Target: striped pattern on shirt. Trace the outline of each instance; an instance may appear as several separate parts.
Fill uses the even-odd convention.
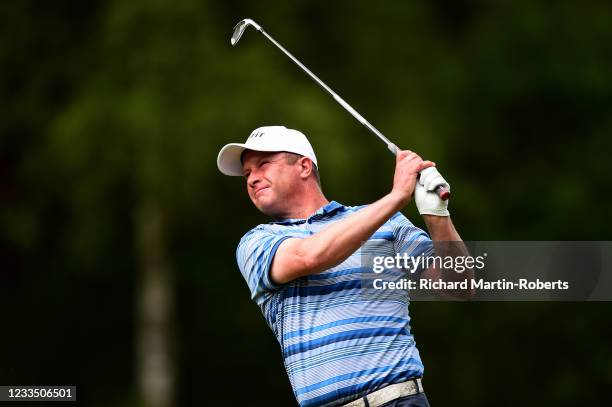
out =
[[[424,368],[410,330],[409,303],[408,293],[403,290],[383,291],[377,296],[364,296],[361,292],[362,278],[372,270],[362,264],[362,251],[367,247],[391,247],[391,252],[383,255],[406,254],[416,256],[431,252],[431,241],[424,231],[416,227],[401,213],[397,213],[372,235],[368,242],[339,265],[321,273],[303,277],[281,286],[274,284],[269,277],[271,262],[278,247],[286,238],[304,238],[316,233],[329,224],[349,216],[362,207],[347,207],[332,201],[307,219],[293,219],[261,225],[248,232],[240,241],[237,251],[237,260],[240,270],[250,289],[252,298],[260,307],[267,322],[281,346],[285,367],[299,406],[328,406],[341,405],[385,386],[423,375]]]

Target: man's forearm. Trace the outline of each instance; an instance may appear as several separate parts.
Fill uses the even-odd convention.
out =
[[[443,257],[449,256],[453,257],[470,256],[469,252],[455,228],[449,216],[444,217],[431,215],[422,215],[427,226],[430,236],[434,243],[435,255]],[[471,280],[474,276],[473,270],[469,269],[458,272],[454,270],[443,270],[432,268],[425,271],[423,277],[429,278],[434,280],[457,281]],[[441,292],[442,295],[454,298],[469,299],[475,294],[471,288],[467,290],[454,290]]]
[[[297,243],[296,250],[298,254],[309,259],[309,269],[303,274],[313,274],[332,267],[342,262],[358,249],[373,233],[401,208],[405,205],[401,197],[391,193],[341,221],[335,223],[308,238],[300,239]]]
[[[455,228],[449,216],[445,216],[423,215],[423,218],[426,224],[430,237],[434,242],[439,241],[443,242],[448,241],[460,241],[462,240]]]

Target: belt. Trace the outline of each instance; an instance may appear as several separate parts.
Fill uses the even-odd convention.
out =
[[[345,404],[343,407],[378,407],[388,402],[399,398],[417,394],[423,392],[423,387],[421,382],[421,378],[416,378],[400,383],[390,385],[366,395],[361,398]]]

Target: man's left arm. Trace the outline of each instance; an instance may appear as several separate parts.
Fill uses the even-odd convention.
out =
[[[452,223],[448,209],[448,201],[442,201],[434,191],[435,187],[442,185],[451,188],[434,166],[423,171],[415,190],[415,202],[419,211],[423,218],[434,246],[435,255],[444,257],[449,256],[454,258],[470,256],[469,252]],[[434,280],[455,281],[471,281],[474,276],[473,270],[468,268],[460,272],[455,270],[443,270],[433,267],[424,271],[422,277]],[[468,290],[448,290],[439,292],[445,296],[462,299],[471,299],[475,293],[468,282]]]

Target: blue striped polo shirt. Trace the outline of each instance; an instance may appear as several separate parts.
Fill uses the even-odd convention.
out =
[[[243,236],[237,248],[237,262],[250,290],[252,298],[258,305],[281,346],[285,367],[296,398],[300,406],[330,406],[341,405],[385,386],[423,375],[424,369],[410,327],[408,291],[402,290],[381,290],[380,295],[362,295],[361,286],[364,274],[373,272],[362,265],[362,252],[365,244],[342,263],[323,272],[297,279],[283,285],[272,283],[269,274],[272,260],[279,245],[287,238],[304,238],[316,233],[331,223],[343,219],[363,207],[346,207],[333,201],[307,219],[293,219],[259,225]],[[377,230],[367,242],[371,248],[382,242],[396,253],[417,256],[431,250],[431,240],[424,231],[416,227],[399,211]]]

